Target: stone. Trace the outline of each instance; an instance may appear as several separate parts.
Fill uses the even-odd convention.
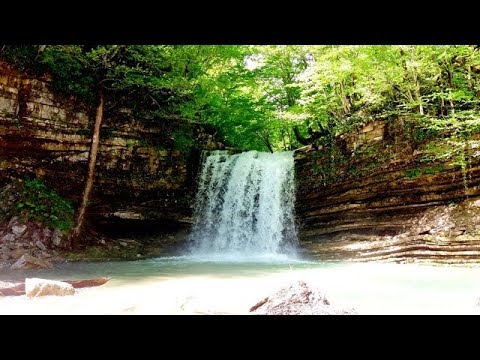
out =
[[[1,241],[4,242],[12,242],[16,240],[16,236],[14,234],[10,234],[10,233],[8,234],[3,237],[2,237]]]
[[[28,254],[23,254],[11,267],[11,269],[15,270],[16,269],[25,269],[46,268],[53,268],[53,266],[49,261],[40,259],[37,258]]]
[[[361,130],[362,133],[369,132],[373,130],[374,130],[374,124],[372,123],[368,123],[370,124],[365,125]]]
[[[45,240],[50,239],[52,235],[52,233],[50,229],[46,228],[44,228],[43,231],[43,236]]]
[[[316,289],[308,285],[303,281],[297,281],[283,288],[271,295],[261,300],[249,310],[255,314],[272,315],[343,315],[358,314],[354,309],[344,309],[333,307],[328,300],[325,295]]]
[[[42,279],[38,278],[25,278],[25,288],[26,296],[29,298],[44,296],[67,296],[75,294],[75,288],[71,284],[64,282],[59,281]]]
[[[13,259],[17,259],[21,258],[24,254],[28,253],[28,251],[22,248],[19,248],[12,250],[10,254]]]
[[[11,218],[7,226],[8,228],[12,228],[14,226],[18,224],[18,217],[15,216]]]
[[[120,245],[122,245],[123,247],[127,247],[129,245],[125,242],[121,241],[120,243],[119,241]]]
[[[40,241],[41,243],[41,235],[38,233],[40,232],[34,231],[32,234],[31,238],[34,243],[38,242]]]
[[[5,261],[9,260],[10,259],[10,255],[8,253],[4,253],[0,255],[0,258]]]
[[[52,239],[52,241],[55,246],[61,246],[62,242],[62,232],[57,229],[53,232]]]
[[[19,237],[24,234],[27,229],[27,226],[25,225],[16,225],[12,227],[12,233],[17,237]]]
[[[38,240],[38,241],[35,242],[35,244],[40,250],[45,251],[47,250],[46,246],[42,243],[44,242],[42,242]]]
[[[480,199],[476,200],[471,204],[475,207],[480,207]]]
[[[113,216],[117,217],[121,219],[134,220],[139,220],[144,219],[143,215],[139,213],[127,211],[118,211],[113,213]]]

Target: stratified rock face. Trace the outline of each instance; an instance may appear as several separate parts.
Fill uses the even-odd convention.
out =
[[[446,156],[432,156],[432,150],[449,143],[448,139],[432,140],[418,144],[412,143],[404,133],[405,125],[403,120],[399,119],[394,123],[373,122],[344,138],[337,138],[336,151],[332,156],[326,149],[301,148],[295,154],[297,192],[296,197],[296,213],[299,221],[300,239],[304,247],[319,257],[327,258],[348,257],[357,260],[391,260],[404,262],[420,259],[451,263],[480,262],[480,242],[478,237],[480,216],[478,201],[480,194],[480,163],[479,140],[472,137],[453,159]]]
[[[356,314],[356,311],[352,309],[345,309],[335,308],[320,291],[308,285],[302,281],[298,281],[286,287],[281,289],[270,296],[264,299],[252,307],[250,311],[255,314],[264,315],[343,315]]]
[[[25,292],[27,297],[31,298],[43,296],[66,296],[75,294],[75,288],[70,284],[65,282],[50,280],[35,278],[25,278]]]
[[[138,220],[169,220],[169,223],[189,223],[191,219],[195,177],[199,154],[178,146],[176,138],[185,136],[197,142],[198,147],[215,149],[222,146],[199,125],[193,125],[183,120],[166,118],[148,122],[133,118],[129,109],[105,109],[105,118],[101,133],[101,144],[97,163],[93,197],[89,211],[89,217],[100,222],[128,221],[132,218]],[[42,178],[47,184],[63,196],[76,201],[80,198],[86,171],[91,130],[96,110],[72,97],[68,97],[52,92],[49,81],[29,77],[0,62],[0,188],[15,178],[34,177]],[[129,218],[122,217],[117,214],[129,214]]]

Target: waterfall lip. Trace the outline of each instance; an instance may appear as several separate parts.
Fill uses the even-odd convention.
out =
[[[217,260],[236,261],[250,261],[251,259],[273,261],[277,258],[288,255],[292,258],[296,257],[297,233],[295,225],[294,206],[295,197],[293,151],[272,153],[253,151],[231,154],[227,151],[213,151],[203,155],[194,208],[194,225],[189,239],[192,245],[189,250],[189,254]]]

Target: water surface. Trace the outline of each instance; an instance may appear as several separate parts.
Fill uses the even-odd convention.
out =
[[[31,276],[55,279],[75,279],[108,276],[112,279],[103,286],[79,290],[74,297],[46,297],[29,300],[25,296],[0,298],[0,314],[6,314],[248,314],[248,309],[259,300],[281,287],[300,278],[323,290],[333,305],[354,307],[362,314],[477,314],[475,304],[480,295],[480,267],[461,267],[400,264],[329,262],[318,262],[281,257],[275,258],[259,258],[248,262],[237,258],[227,259],[181,256],[126,262],[82,263],[71,263],[59,265],[56,269],[31,272],[14,272],[0,274],[0,280],[20,279]]]

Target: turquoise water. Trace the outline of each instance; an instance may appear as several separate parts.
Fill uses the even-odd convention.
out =
[[[11,297],[0,299],[0,313],[128,314],[248,314],[248,309],[259,300],[295,280],[303,280],[323,291],[334,305],[353,307],[361,314],[477,314],[476,302],[480,297],[480,267],[459,267],[404,264],[325,262],[291,259],[286,257],[247,259],[235,258],[204,258],[181,256],[127,262],[71,263],[62,264],[53,270],[29,272],[15,272],[0,274],[0,280],[22,279],[26,277],[38,277],[62,280],[108,276],[112,279],[103,286],[79,290],[74,297],[48,297],[28,300],[24,297]]]

